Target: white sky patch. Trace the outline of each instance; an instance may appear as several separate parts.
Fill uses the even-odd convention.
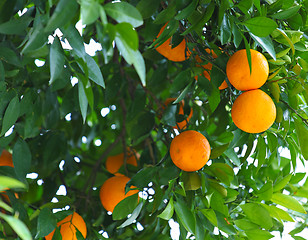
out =
[[[101,115],[102,117],[106,117],[110,112],[110,109],[107,107],[103,108],[101,110]]]
[[[43,60],[37,59],[36,58],[34,62],[37,67],[41,67],[45,65],[45,61]]]
[[[87,137],[83,136],[81,140],[82,140],[82,143],[87,143]]]
[[[20,17],[28,11],[28,9],[26,8],[22,9],[24,10],[20,10],[19,9],[18,14]]]
[[[37,184],[40,186],[45,182],[41,179],[39,179],[38,181],[37,179]]]
[[[65,162],[66,161],[62,160],[61,161],[59,164],[59,168],[62,172],[64,169],[64,167],[63,169]]]
[[[60,185],[60,186],[57,192],[56,191],[56,195],[62,195],[66,196],[67,194],[66,187],[64,185]]]
[[[75,162],[80,163],[80,158],[76,157],[74,157]]]
[[[84,47],[85,45],[85,49],[86,53],[90,55],[91,56],[95,56],[96,52],[97,51],[101,51],[102,49],[102,48],[101,44],[96,42],[92,39],[91,39],[89,43],[90,44],[85,44]]]
[[[26,176],[26,178],[31,179],[37,179],[38,178],[38,174],[36,173],[28,173]]]
[[[71,85],[73,86],[77,84],[78,83],[78,79],[75,77],[71,77]]]
[[[102,142],[100,139],[96,139],[94,142],[95,146],[101,146]]]
[[[14,125],[5,133],[4,137],[5,136],[6,137],[12,134],[13,133]]]
[[[65,117],[66,121],[71,121],[71,113],[68,113]]]

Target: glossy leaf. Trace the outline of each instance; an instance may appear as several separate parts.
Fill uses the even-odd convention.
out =
[[[57,28],[59,28],[63,26],[71,20],[74,16],[78,8],[78,3],[74,0],[60,0],[56,7],[56,8],[48,22],[46,28],[45,26],[44,31],[48,32],[53,31]]]
[[[18,98],[16,95],[10,102],[5,112],[2,125],[1,133],[0,135],[2,136],[14,125],[17,120],[19,116],[20,108],[20,103]]]
[[[266,37],[274,31],[278,26],[276,23],[276,22],[269,18],[263,17],[254,17],[242,23],[251,31],[251,33],[255,35],[255,36],[262,37]]]
[[[95,0],[82,0],[80,4],[80,11],[82,23],[88,25],[94,22],[98,19],[99,15],[100,7],[99,3]]]
[[[124,22],[129,23],[135,28],[140,26],[143,24],[143,20],[141,15],[137,9],[133,6],[130,4],[126,2],[112,2],[104,5],[104,8],[107,14],[108,15],[114,19],[119,23]]]
[[[46,236],[50,233],[55,229],[57,225],[57,221],[55,217],[52,213],[50,209],[46,208],[43,208],[40,212],[39,217],[38,215],[37,233],[36,238],[40,238]]]
[[[49,84],[52,84],[55,80],[56,79],[60,77],[63,69],[64,63],[64,56],[62,48],[60,41],[58,37],[55,37],[54,40],[53,44],[51,45],[50,52],[50,75],[51,75],[50,79]]]
[[[123,228],[130,225],[136,220],[139,215],[141,211],[143,206],[143,202],[139,203],[138,205],[132,213],[130,217],[122,224],[117,228]]]
[[[177,217],[178,217],[185,228],[188,231],[192,233],[196,232],[195,231],[196,222],[194,214],[191,211],[183,201],[178,199],[178,200],[174,202],[174,206]]]
[[[271,218],[269,213],[263,206],[256,203],[247,203],[242,205],[241,206],[241,207],[245,214],[251,222],[252,222],[262,227],[262,228],[269,229],[273,226],[272,218]]]
[[[32,236],[29,230],[25,224],[19,219],[15,217],[3,214],[4,213],[0,213],[0,218],[4,219],[12,228],[22,240],[32,240]]]
[[[308,127],[303,123],[301,119],[300,120],[297,116],[295,117],[294,118],[295,128],[296,132],[300,147],[301,151],[302,154],[305,159],[308,160],[308,147],[307,143],[308,139]]]
[[[20,188],[25,189],[26,187],[27,186],[23,183],[13,178],[5,176],[0,176],[0,191],[7,190],[5,189]]]
[[[291,196],[280,193],[274,193],[271,199],[271,201],[277,204],[292,210],[302,213],[306,213],[306,212],[303,207],[296,199]]]
[[[134,194],[134,195],[127,197],[118,203],[115,207],[112,214],[112,219],[115,220],[120,220],[125,218],[134,211],[138,204],[138,194]]]
[[[32,160],[31,152],[27,143],[21,139],[18,139],[14,146],[13,151],[13,157],[14,169],[17,176],[21,181],[26,182],[26,175],[29,171],[31,166],[31,158]]]
[[[158,217],[168,221],[169,220],[171,219],[174,213],[174,205],[173,198],[171,198],[163,212],[158,215]]]

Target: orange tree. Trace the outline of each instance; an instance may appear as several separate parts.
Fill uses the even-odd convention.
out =
[[[147,0],[2,0],[0,4],[0,148],[12,154],[13,166],[0,166],[0,190],[8,197],[0,199],[0,239],[41,239],[53,232],[53,240],[66,236],[60,222],[76,212],[86,224],[86,239],[170,239],[170,219],[179,224],[179,239],[271,239],[275,233],[284,233],[285,225],[294,222],[289,236],[295,239],[304,239],[298,235],[307,225],[307,212],[308,181],[306,177],[308,153],[308,51],[308,27],[307,22],[308,0],[171,0],[167,1]],[[169,149],[173,138],[180,132],[194,130],[206,137],[211,148],[209,161],[196,172],[186,172],[175,166],[170,157]],[[105,181],[113,176],[105,167],[106,158],[123,154],[123,163],[117,171],[130,179],[126,185],[126,191],[132,188],[140,190],[140,194],[128,194],[113,210],[112,214],[103,208],[100,198],[100,190]],[[197,162],[203,150],[183,136],[179,147],[175,150],[180,161]],[[227,77],[229,73],[235,77],[235,82],[255,81],[266,83],[242,91],[233,86]],[[70,220],[69,227],[75,239],[84,239],[85,231]],[[251,96],[248,91],[263,92],[260,96],[262,104],[253,97],[241,97],[231,115],[233,104],[239,96]],[[125,163],[131,153],[136,154],[137,166]],[[228,60],[239,50],[243,50],[241,57],[234,57],[226,72]],[[163,103],[169,98],[176,98],[167,107]],[[175,125],[186,120],[185,130]],[[217,89],[225,80],[228,87],[221,90]],[[265,128],[261,127],[264,118],[270,119]],[[249,133],[237,127],[249,125]],[[235,115],[240,124],[235,125],[232,119]],[[179,155],[184,148],[186,155]],[[269,101],[273,106],[265,106]]]

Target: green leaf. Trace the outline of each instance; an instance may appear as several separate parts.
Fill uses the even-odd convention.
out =
[[[134,66],[137,73],[140,79],[143,86],[146,86],[146,69],[145,62],[141,53],[139,52],[141,51],[135,51],[133,57],[133,66]]]
[[[118,203],[115,207],[112,213],[112,219],[115,220],[120,220],[125,218],[134,211],[138,204],[138,194],[134,194],[128,197],[127,197]]]
[[[284,20],[289,18],[293,16],[298,12],[301,7],[301,5],[296,5],[294,6],[293,6],[285,10],[283,10],[271,15],[271,17],[279,20]]]
[[[275,192],[279,191],[285,187],[289,182],[292,176],[291,174],[288,175],[282,178],[278,178],[275,182],[273,188],[273,192]]]
[[[26,54],[32,52],[41,48],[46,44],[46,41],[48,34],[43,32],[43,25],[42,23],[38,23],[33,29],[33,31],[30,31],[28,34],[28,41],[25,45],[21,52],[21,54]]]
[[[293,54],[295,54],[295,47],[292,41],[283,29],[277,28],[276,31],[280,33],[284,38],[291,48]]]
[[[210,201],[210,205],[212,209],[221,213],[225,216],[227,217],[229,214],[227,205],[226,205],[224,200],[221,194],[217,191],[218,190],[214,191],[211,197]],[[224,187],[219,184],[216,184],[222,187]]]
[[[94,82],[100,86],[104,88],[105,88],[105,84],[103,76],[101,71],[98,65],[94,59],[90,56],[87,53],[85,56],[86,62],[88,69],[89,78]]]
[[[126,40],[122,35],[119,35],[115,37],[116,44],[119,50],[128,64],[133,64],[140,79],[142,84],[145,86],[146,84],[146,72],[145,63],[143,58],[141,54],[138,50],[135,50],[131,49],[129,45],[127,45],[127,41]]]
[[[38,215],[37,229],[37,233],[35,237],[37,238],[41,238],[48,235],[50,233],[56,228],[57,224],[57,220],[53,213],[52,213],[50,209],[47,208],[43,208],[40,212],[39,217]]]
[[[3,119],[2,127],[0,136],[2,136],[14,125],[17,120],[19,116],[20,108],[20,103],[18,97],[19,96],[15,96],[10,102],[5,112]]]
[[[139,41],[137,32],[134,29],[130,23],[122,22],[124,23],[120,23],[115,26],[117,36],[123,41],[121,42],[125,42],[125,46],[127,46],[134,51],[138,50],[139,45]]]
[[[249,240],[268,240],[272,238],[273,236],[272,234],[267,231],[258,229],[253,229],[255,230],[246,230],[245,232]]]
[[[14,51],[10,48],[8,48],[2,45],[0,45],[0,59],[3,60],[3,61],[16,66],[19,67],[21,67],[21,62],[15,51]]]
[[[263,204],[261,205],[263,206],[267,209],[271,216],[275,218],[282,223],[284,222],[281,220],[287,221],[294,222],[293,218],[285,211],[273,205],[269,205]]]
[[[78,31],[73,25],[70,25],[66,28],[61,28],[62,33],[63,31],[64,37],[66,37],[70,45],[73,49],[73,50],[76,55],[84,60],[86,59],[86,54],[83,39],[80,35]]]
[[[259,198],[265,201],[270,201],[272,197],[273,191],[273,185],[272,181],[268,181],[267,183],[262,186],[260,190],[258,190],[256,194],[257,194]]]
[[[153,113],[148,111],[143,113],[138,117],[137,122],[135,122],[130,132],[131,138],[136,140],[137,139],[145,135],[149,134],[154,127],[155,121],[155,117]]]
[[[13,160],[14,168],[16,175],[21,181],[26,182],[26,176],[30,169],[31,165],[31,160],[32,158],[30,150],[27,143],[23,140],[22,139],[18,139],[14,146],[13,151]]]
[[[304,159],[308,160],[308,128],[303,122],[300,118],[294,115],[293,117],[294,119],[295,126],[295,130],[300,147],[301,151],[302,156],[303,154]]]
[[[7,189],[17,188],[26,189],[26,185],[18,180],[15,179],[10,177],[4,176],[0,176],[0,191],[3,191]]]
[[[265,37],[259,37],[251,33],[249,33],[252,38],[258,43],[258,45],[264,49],[264,51],[268,52],[273,59],[276,60],[276,55],[273,43],[270,37],[269,36]]]
[[[272,218],[270,216],[269,212],[262,206],[256,203],[248,203],[246,204],[240,205],[240,206],[250,221],[262,227],[262,228],[269,229],[273,226]]]
[[[266,37],[274,31],[278,26],[276,23],[276,22],[269,18],[263,17],[254,17],[242,23],[250,30],[250,32],[253,34],[259,37]]]
[[[12,228],[22,240],[32,240],[32,236],[29,230],[25,224],[22,221],[15,217],[6,215],[0,212],[0,218],[4,219]]]
[[[174,204],[175,211],[177,216],[180,220],[186,230],[192,233],[195,233],[196,221],[195,217],[191,210],[188,208],[186,203],[179,199],[178,199]]]
[[[141,15],[139,11],[132,5],[126,2],[112,2],[104,5],[104,8],[107,14],[108,15],[114,19],[119,23],[124,22],[130,23],[134,28],[141,26],[143,24],[143,20]]]
[[[25,16],[27,17],[21,17],[17,19],[13,19],[7,22],[0,24],[0,32],[1,34],[12,35],[24,35],[26,29],[33,20],[31,17]]]
[[[234,173],[232,168],[228,165],[224,163],[212,163],[211,165],[205,168],[207,172],[208,170],[209,172],[209,174],[216,177],[222,182],[227,185],[231,185],[230,184],[234,177]]]
[[[229,143],[222,145],[211,149],[211,152],[210,159],[215,159],[222,155],[228,148],[229,147]]]
[[[71,20],[75,15],[78,9],[78,4],[76,0],[60,0],[55,9],[44,30],[46,32],[54,31],[55,30],[63,26]]]
[[[130,217],[123,223],[117,228],[123,228],[130,225],[131,224],[136,220],[140,213],[142,209],[144,203],[142,201],[135,209],[132,213]]]
[[[220,26],[220,30],[221,36],[220,35],[221,44],[223,45],[230,41],[231,35],[231,31],[229,19],[228,20],[227,15],[226,13],[223,17],[222,22]]]
[[[258,168],[259,170],[261,167],[265,162],[267,154],[267,146],[263,137],[260,135],[258,139],[258,143],[256,148],[258,152],[257,151]]]
[[[172,104],[171,105],[170,103],[164,111],[163,115],[161,119],[161,122],[170,126],[176,126],[176,118],[177,106]]]
[[[195,9],[198,3],[198,0],[193,0],[190,4],[174,17],[174,19],[179,20],[181,20],[190,16]]]
[[[63,50],[60,41],[58,37],[55,37],[54,40],[53,44],[51,45],[50,52],[50,75],[51,75],[50,79],[49,84],[51,84],[55,81],[54,80],[60,77],[63,70],[64,63],[64,59],[65,61]]]
[[[213,225],[217,227],[218,226],[217,219],[215,212],[213,209],[201,209],[200,211]]]
[[[171,219],[174,213],[174,205],[173,198],[171,198],[168,203],[166,207],[163,212],[158,215],[157,217],[161,218],[168,221],[169,220]]]
[[[144,19],[149,18],[153,15],[159,6],[160,5],[159,1],[155,0],[140,0],[136,6],[136,7],[141,14]]]
[[[88,105],[88,101],[82,81],[79,81],[78,84],[78,88],[79,104],[83,120],[83,122],[85,122],[87,114]]]
[[[96,21],[100,15],[100,4],[95,0],[81,0],[80,7],[80,11],[81,19],[83,24],[88,25]]]
[[[247,219],[243,218],[244,219],[235,220],[234,222],[236,226],[243,230],[259,229],[257,228],[260,227],[256,224],[252,222]]]
[[[249,11],[253,4],[253,0],[242,0],[235,6],[238,7],[245,15],[249,16]]]
[[[280,193],[274,193],[271,199],[271,201],[279,205],[283,206],[287,208],[301,213],[305,213],[306,215],[306,212],[302,205],[294,198],[291,196]]]

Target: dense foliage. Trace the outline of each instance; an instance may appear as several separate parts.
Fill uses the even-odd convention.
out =
[[[304,239],[296,235],[307,226],[307,210],[308,182],[305,171],[298,168],[308,160],[308,50],[308,27],[307,23],[308,1],[302,0],[191,0],[172,0],[168,1],[146,0],[109,1],[98,0],[1,0],[0,8],[0,148],[9,150],[13,155],[14,168],[0,167],[0,190],[8,189],[9,203],[0,200],[0,207],[5,210],[0,213],[0,239],[41,239],[53,230],[57,222],[74,211],[78,212],[86,222],[88,233],[87,239],[105,239],[102,235],[106,231],[110,239],[170,239],[170,218],[179,223],[180,239],[193,236],[197,239],[235,239],[264,240],[272,238],[272,231],[283,232],[285,222],[298,222],[297,227],[289,234],[295,239]],[[232,104],[240,92],[231,86],[226,77],[226,64],[230,56],[239,49],[255,49],[263,53],[269,62],[270,76],[261,89],[273,97],[277,110],[276,122],[266,131],[259,134],[249,134],[240,130],[233,124],[230,113]],[[187,128],[201,132],[211,144],[211,159],[202,170],[192,174],[181,171],[172,163],[169,154],[170,143],[178,130],[171,127],[178,121],[186,119],[191,107],[194,111]],[[124,164],[120,171],[132,179],[127,185],[133,185],[143,192],[139,202],[134,194],[119,204],[111,215],[102,207],[99,197],[99,190],[104,181],[112,176],[106,169],[104,164],[108,156],[120,153],[130,147],[141,155],[137,167]],[[171,62],[154,49],[171,36],[175,47],[184,38],[191,55],[185,62]],[[205,77],[193,78],[204,69],[196,66],[196,54],[204,61],[213,63],[210,82]],[[163,109],[163,103],[170,97],[176,98],[175,103],[185,100],[184,114],[177,114],[178,103]],[[168,22],[168,26],[160,38],[153,42],[162,26]],[[55,194],[61,185],[65,186],[66,196]],[[87,47],[99,44],[98,50],[90,55]],[[229,84],[227,89],[217,90],[224,79]],[[206,50],[211,49],[219,56],[214,60]],[[66,210],[54,213],[59,207]],[[61,239],[58,233],[53,239]],[[58,201],[50,202],[55,196]]]

